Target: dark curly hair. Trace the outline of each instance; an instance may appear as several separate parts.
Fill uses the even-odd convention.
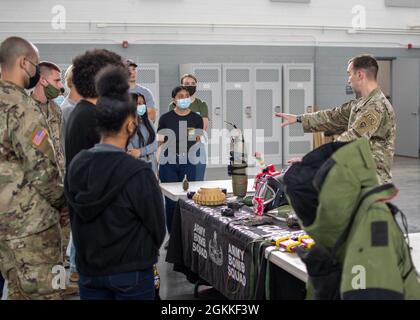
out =
[[[133,104],[129,93],[128,74],[126,68],[114,66],[107,66],[98,73],[96,77],[95,84],[99,97],[96,106],[97,125],[100,133],[118,133],[128,116],[136,117],[136,106]]]
[[[84,98],[96,98],[98,95],[95,86],[95,78],[99,71],[108,65],[112,65],[116,66],[125,67],[121,56],[111,51],[104,49],[92,49],[94,50],[89,50],[73,59],[73,82],[78,93]]]

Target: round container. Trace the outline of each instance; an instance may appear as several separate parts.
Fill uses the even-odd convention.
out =
[[[193,199],[197,204],[209,206],[214,206],[221,205],[226,203],[226,195],[222,192],[220,188],[200,188],[193,197]]]

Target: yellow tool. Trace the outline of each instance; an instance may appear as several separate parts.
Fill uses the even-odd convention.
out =
[[[276,239],[274,244],[279,247],[281,242],[287,240],[291,239],[290,238],[289,236],[284,236],[282,237],[281,237],[277,239]]]

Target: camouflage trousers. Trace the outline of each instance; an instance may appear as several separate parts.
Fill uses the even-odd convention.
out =
[[[67,261],[68,259],[68,257],[66,255],[67,247],[69,243],[70,239],[70,235],[71,231],[70,223],[63,227],[61,227],[61,248],[63,257],[63,261]]]
[[[8,299],[13,300],[54,300],[63,298],[63,290],[53,289],[53,277],[54,279],[53,267],[57,265],[62,265],[61,238],[61,232],[60,227],[58,224],[42,232],[22,238],[10,240],[0,240],[0,271],[8,282]]]

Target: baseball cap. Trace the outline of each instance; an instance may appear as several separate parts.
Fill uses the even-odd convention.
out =
[[[126,65],[129,66],[133,66],[137,68],[138,66],[133,60],[129,59],[126,60]]]

